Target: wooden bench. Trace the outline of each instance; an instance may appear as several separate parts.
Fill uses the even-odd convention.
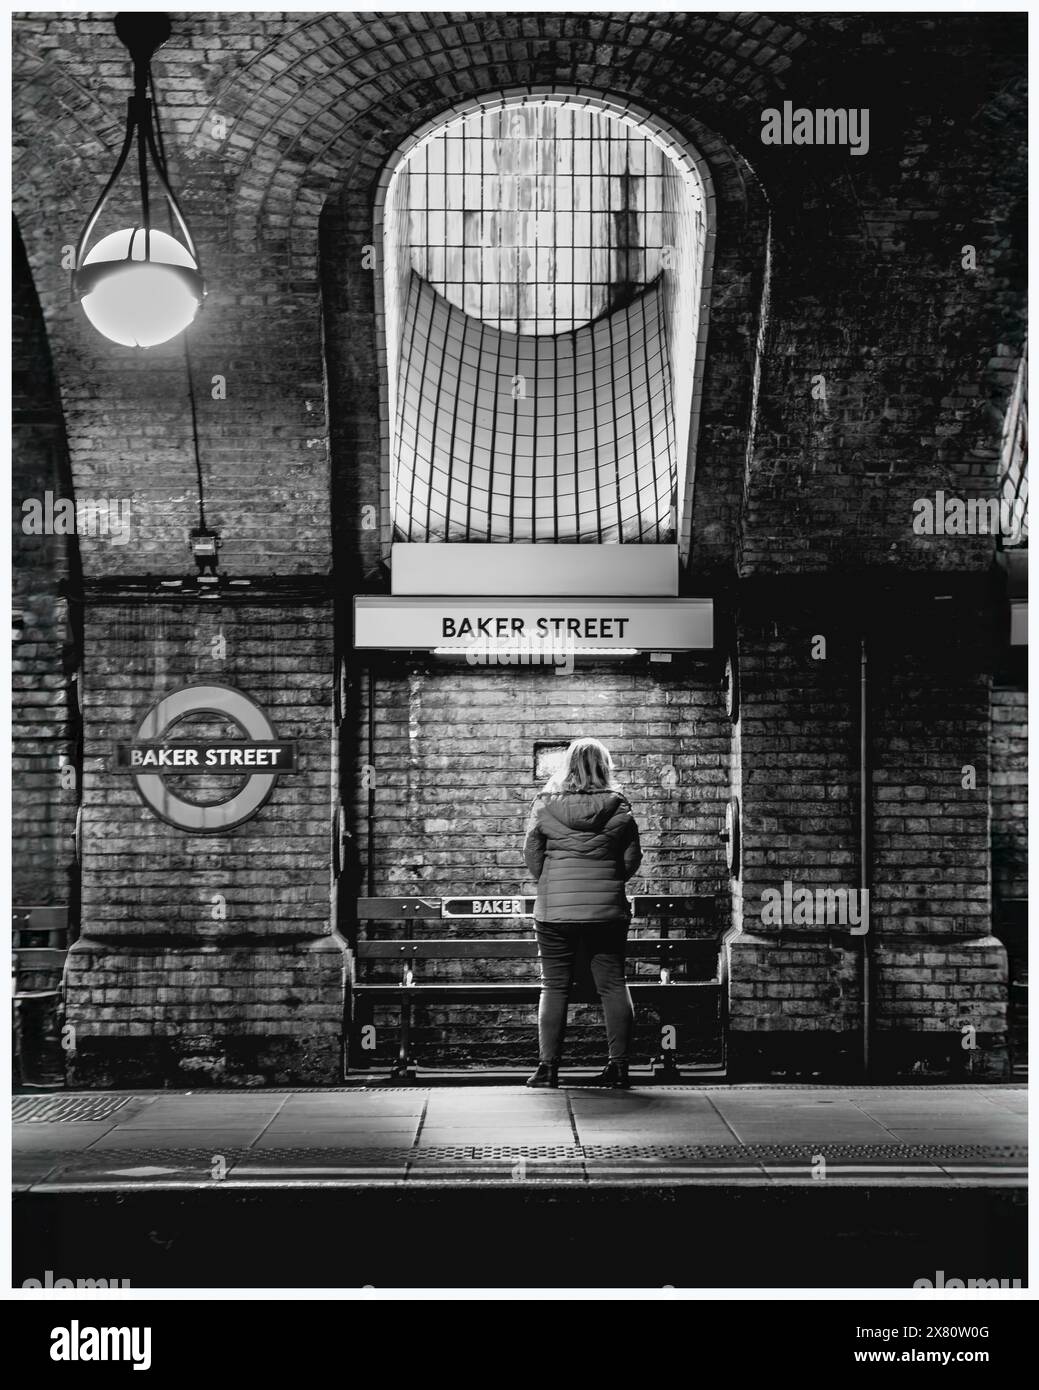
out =
[[[400,1039],[397,1060],[390,1073],[395,1076],[415,1076],[416,1062],[412,1046],[412,1009],[418,1003],[535,1003],[541,986],[534,970],[527,981],[450,981],[421,978],[424,964],[448,960],[520,960],[538,957],[532,926],[528,937],[453,937],[358,939],[351,953],[351,1011],[355,1029],[377,1004],[392,1004],[400,1009]],[[631,899],[633,920],[650,917],[687,921],[699,918],[712,924],[711,935],[694,937],[628,935],[627,958],[631,961],[655,961],[657,977],[633,976],[628,981],[635,1003],[677,1003],[683,994],[692,992],[711,1001],[720,1013],[724,1006],[723,971],[720,935],[713,925],[716,919],[714,898],[642,896]],[[357,903],[358,922],[474,922],[531,915],[534,898],[364,898]],[[366,979],[362,972],[366,964],[398,962],[399,978],[394,981]],[[673,1052],[662,1050],[653,1070],[664,1079],[672,1079],[679,1074]],[[457,908],[468,903],[484,903],[490,909],[468,914]]]
[[[32,1084],[25,1046],[25,1007],[35,1003],[43,1008],[56,1007],[61,994],[60,981],[68,951],[68,912],[64,906],[19,906],[12,909],[12,993],[13,1015],[12,1055],[16,1080],[21,1083]],[[56,977],[59,983],[43,989],[26,988],[24,982],[27,975],[43,972]]]

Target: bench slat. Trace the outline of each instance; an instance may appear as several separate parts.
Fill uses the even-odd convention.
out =
[[[536,983],[521,983],[453,984],[447,983],[406,985],[389,983],[363,984],[353,985],[353,993],[372,999],[395,1000],[399,1001],[419,999],[463,1002],[468,999],[476,1001],[490,999],[523,999],[536,1000],[540,994],[540,986]],[[655,981],[642,981],[634,979],[627,982],[634,994],[672,996],[676,993],[692,990],[720,992],[721,986],[717,980],[703,981],[676,981],[665,984]]]
[[[371,960],[404,959],[501,959],[534,957],[537,953],[537,942],[532,938],[464,938],[444,939],[439,938],[426,940],[402,939],[358,942],[354,950],[358,959]],[[625,953],[630,957],[653,958],[666,954],[684,960],[718,955],[719,941],[714,937],[689,939],[629,938]]]
[[[453,897],[470,897],[475,895],[447,895],[433,897],[378,897],[360,898],[356,900],[356,917],[360,921],[408,919],[427,920],[440,920],[442,916],[442,901],[452,901]],[[663,895],[637,895],[630,900],[634,917],[667,916],[715,916],[715,898],[707,895]],[[507,897],[523,900],[525,911],[532,911],[535,898],[530,894],[486,894],[487,901]],[[474,920],[484,917],[514,918],[517,914],[488,912],[462,918],[454,917],[450,920]]]
[[[19,970],[58,967],[63,967],[67,954],[66,950],[56,948],[34,947],[17,947],[13,952],[16,965]]]
[[[359,898],[356,903],[358,920],[381,920],[407,918],[430,920],[441,920],[440,898],[427,898],[409,897],[387,898]]]
[[[48,931],[63,930],[67,927],[68,909],[64,906],[16,906],[12,908],[12,921],[15,928],[34,931]]]

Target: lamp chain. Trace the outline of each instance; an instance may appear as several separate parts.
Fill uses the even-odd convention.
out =
[[[207,531],[204,498],[204,483],[202,471],[198,425],[197,407],[188,335],[186,331],[182,338],[192,425],[192,438],[197,481],[198,495],[199,524],[202,531]],[[166,153],[159,112],[159,106],[153,74],[149,66],[147,81],[151,97],[152,117],[163,176],[167,177]],[[167,203],[167,215],[172,233],[176,231],[172,209]]]

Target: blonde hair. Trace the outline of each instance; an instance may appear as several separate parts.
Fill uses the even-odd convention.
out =
[[[620,790],[617,784],[611,755],[603,743],[593,738],[579,738],[572,741],[566,751],[560,769],[549,778],[543,789],[547,792]]]

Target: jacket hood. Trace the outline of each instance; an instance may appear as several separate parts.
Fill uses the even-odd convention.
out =
[[[605,826],[625,799],[620,793],[613,791],[563,792],[542,794],[545,813],[567,828],[572,830],[597,831]]]

